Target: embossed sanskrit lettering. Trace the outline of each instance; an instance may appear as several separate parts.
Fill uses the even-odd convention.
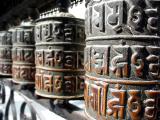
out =
[[[57,93],[61,92],[62,88],[62,84],[63,80],[62,82],[62,76],[56,75],[54,77],[54,88]]]
[[[140,115],[142,108],[141,103],[140,99],[141,101],[140,95],[140,91],[138,90],[129,90],[129,92],[128,92],[130,96],[128,99],[128,103],[127,101],[128,105],[128,110],[132,120],[141,120],[141,113]]]
[[[108,35],[113,34],[122,33],[120,32],[126,33],[127,31],[125,30],[128,30],[129,34],[141,35],[144,34],[155,35],[159,34],[158,28],[159,14],[159,6],[160,2],[157,0],[143,0],[142,2],[139,0],[134,1],[134,0],[127,1],[125,0],[105,0],[103,1],[93,1],[92,5],[88,5],[87,7],[86,14],[86,34],[90,36],[91,36],[107,35],[103,33],[107,33]]]
[[[145,93],[148,98],[144,101],[145,107],[145,111],[144,115],[145,119],[150,120],[157,120],[158,118],[157,114],[158,116],[158,111],[159,107],[158,105],[159,99],[160,91],[150,90],[146,90]]]
[[[103,47],[93,47],[92,50],[92,56],[91,60],[92,64],[92,71],[94,71],[98,74],[103,75],[109,75],[109,59],[110,55],[109,54],[110,46],[105,46]]]
[[[116,52],[116,56],[114,56],[111,60],[111,64],[110,68],[116,76],[117,77],[128,77],[129,75],[129,63],[128,65],[129,57],[129,46],[127,45],[124,46],[120,45],[115,46],[117,45],[113,46],[113,50],[115,54]]]
[[[37,41],[38,42],[42,40],[41,31],[41,26],[40,25],[36,25],[35,28],[35,41]]]
[[[105,116],[106,115],[107,103],[107,99],[108,87],[108,83],[102,82],[95,82],[96,85],[100,87],[100,91],[98,92],[101,92],[97,94],[101,96],[100,99],[99,103],[100,102],[99,104],[98,102],[99,107],[98,105],[98,111],[97,111],[99,115],[101,115]]]
[[[40,65],[42,66],[44,63],[44,51],[42,50],[36,50],[36,57],[35,62],[37,66]]]
[[[44,90],[50,93],[54,92],[53,91],[53,76],[51,75],[45,75],[44,73],[43,78],[44,86]]]
[[[70,93],[74,94],[76,90],[76,77],[74,76],[64,76],[64,89],[65,87],[64,92],[66,93]]]
[[[150,77],[156,79],[160,79],[160,47],[150,46],[146,47],[146,48],[149,54],[150,55],[146,58],[149,63],[149,73]]]
[[[42,39],[48,41],[50,41],[52,35],[52,31],[51,31],[53,26],[52,25],[51,23],[47,24],[42,25]]]
[[[54,62],[54,51],[52,50],[46,50],[45,53],[45,66],[49,67],[48,66],[50,67],[54,67],[55,63]]]
[[[108,107],[107,111],[107,113],[110,117],[112,115],[115,119],[119,119],[117,118],[122,119],[124,119],[125,103],[125,101],[126,91],[124,90],[110,89],[111,95],[115,98],[113,98],[109,100],[108,99],[107,105]]]
[[[99,114],[100,110],[100,103],[101,95],[100,97],[101,90],[100,86],[99,86],[92,84],[91,87],[92,95],[90,97],[90,102],[93,109],[94,110],[98,112]]]
[[[35,78],[36,85],[35,83],[36,89],[41,90],[43,90],[43,83],[42,85],[43,81],[43,77],[42,74],[36,73]]]
[[[93,13],[94,17],[93,19],[92,19],[94,24],[93,25],[97,28],[100,30],[98,31],[105,32],[105,22],[104,24],[105,16],[105,9],[104,11],[105,7],[104,3],[101,4],[98,4],[98,5],[94,7],[95,12]],[[90,9],[88,10],[93,10],[91,9]]]
[[[113,12],[108,13],[108,20],[107,21],[110,26],[112,26],[112,28],[116,31],[122,30],[121,29],[123,22],[123,9],[124,7],[123,2],[125,1],[121,0],[117,0],[119,1],[109,1],[107,4],[109,8],[108,9],[112,8],[110,9],[113,9],[111,11]]]
[[[141,77],[143,77],[144,73],[144,68],[145,62],[144,64],[145,54],[144,56],[145,50],[144,52],[145,48],[146,47],[137,45],[131,47],[133,52],[131,59],[132,65],[133,65],[133,69],[136,69],[132,71],[134,71],[136,76]]]

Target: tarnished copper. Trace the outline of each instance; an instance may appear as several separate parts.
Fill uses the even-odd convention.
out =
[[[40,96],[50,98],[69,99],[83,97],[84,79],[83,57],[84,47],[84,20],[79,19],[75,18],[70,14],[66,12],[62,12],[60,8],[58,13],[53,13],[49,16],[45,17],[41,15],[41,18],[37,20],[35,28],[36,51],[35,53],[36,71],[36,91],[35,93]]]
[[[34,52],[35,48],[34,33],[34,23],[33,21],[28,19],[28,20],[23,21],[20,26],[16,27],[13,32],[13,39],[12,37],[13,43],[12,56],[13,64],[12,68],[13,74],[12,73],[13,81],[16,83],[34,84],[35,80],[35,65]]]
[[[12,55],[11,50],[12,46],[11,37],[11,32],[7,31],[0,31],[0,75],[5,76],[11,76],[12,74]]]
[[[84,65],[86,73],[85,84],[85,96],[86,114],[92,118],[98,120],[159,120],[160,118],[159,109],[160,111],[160,41],[160,28],[159,30],[160,22],[160,1],[156,0],[87,0],[86,5],[87,9],[86,10],[86,45],[85,52]]]

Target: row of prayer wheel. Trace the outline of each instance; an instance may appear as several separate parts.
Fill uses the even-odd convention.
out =
[[[67,12],[67,8],[63,9],[59,8],[58,12],[53,13],[50,17],[41,17],[34,21],[28,17],[18,26],[10,29],[7,31],[1,31],[0,34],[1,47],[0,50],[0,64],[1,66],[0,71],[0,75],[6,76],[12,76],[12,81],[16,84],[24,84],[30,85],[35,84],[35,95],[48,98],[65,99],[73,99],[82,98],[84,95],[84,75],[85,73],[83,65],[84,51],[85,43],[85,39],[84,20],[76,18],[71,14]]]
[[[84,21],[80,19],[74,18],[70,13],[61,12],[51,17],[42,17],[33,22],[34,21],[23,22],[20,26],[6,32],[4,31],[0,33],[0,43],[2,47],[0,49],[0,75],[7,75],[11,74],[11,69],[14,83],[26,83],[31,84],[35,83],[36,94],[44,97],[51,98],[70,99],[83,97],[83,89],[84,87],[85,112],[89,118],[99,120],[160,120],[160,26],[160,1],[156,0],[86,0],[85,27],[85,35],[84,32]],[[86,42],[84,40],[86,35]]]

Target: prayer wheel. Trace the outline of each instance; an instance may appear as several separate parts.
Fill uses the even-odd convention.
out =
[[[64,1],[65,0],[59,0],[57,5],[60,5],[55,9],[58,11],[50,12],[49,16],[47,14],[36,21],[35,31],[36,49],[35,55],[36,67],[36,80],[35,84],[36,91],[36,95],[48,98],[55,99],[75,99],[83,97],[84,81],[84,73],[83,63],[84,41],[85,37],[84,32],[84,20],[78,19],[72,15],[68,13],[68,0]]]
[[[11,37],[11,33],[8,31],[0,31],[0,75],[3,76],[12,76],[12,51],[11,53],[12,46]]]
[[[21,84],[34,84],[35,80],[35,65],[34,52],[35,48],[34,33],[34,22],[30,19],[26,19],[28,20],[23,21],[19,26],[14,28],[13,35],[14,37],[12,38],[13,42],[12,55],[13,64],[12,68],[13,74],[12,73],[13,81],[14,83]]]
[[[84,57],[84,67],[86,71],[84,97],[85,95],[85,111],[88,116],[93,119],[100,120],[160,120],[160,21],[160,1],[156,0],[86,0],[86,16],[85,20],[86,45]]]

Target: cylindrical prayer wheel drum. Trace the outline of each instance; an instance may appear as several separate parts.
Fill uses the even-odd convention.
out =
[[[160,120],[160,13],[160,1],[156,0],[102,0],[96,1],[92,0],[88,0],[86,3],[87,10],[86,8],[86,46],[85,51],[84,66],[86,71],[85,86],[85,96],[86,114],[90,117],[97,120]]]
[[[13,36],[16,36],[12,38],[13,42],[12,56],[13,64],[12,68],[13,74],[12,73],[13,81],[14,82],[20,84],[34,84],[35,80],[35,64],[34,53],[35,48],[34,33],[34,22],[32,20],[29,20],[22,22],[20,26],[15,28],[15,30],[13,32]]]
[[[5,76],[12,76],[12,51],[11,53],[12,46],[11,37],[11,33],[8,31],[0,31],[0,75]]]
[[[35,81],[36,87],[36,95],[49,98],[64,99],[71,99],[83,97],[84,81],[84,73],[83,63],[84,41],[84,31],[84,20],[78,19],[73,17],[73,16],[68,13],[61,13],[61,12],[56,15],[52,15],[52,17],[41,18],[37,20],[35,28],[36,51],[35,53],[36,71],[36,83]]]

